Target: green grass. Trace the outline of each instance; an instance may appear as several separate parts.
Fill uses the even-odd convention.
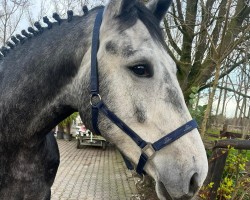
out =
[[[207,129],[206,133],[207,132],[209,134],[219,135],[220,134],[220,130],[214,129]]]
[[[247,150],[246,156],[247,156],[248,161],[250,161],[250,150]]]
[[[219,139],[218,137],[214,137],[209,135],[205,135],[205,140],[211,141],[215,141]]]

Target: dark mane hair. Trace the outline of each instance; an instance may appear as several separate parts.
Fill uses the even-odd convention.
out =
[[[118,20],[122,21],[121,22],[120,29],[122,31],[129,28],[135,24],[138,19],[141,20],[148,30],[153,39],[160,42],[164,47],[165,43],[161,28],[160,27],[159,22],[157,19],[150,10],[147,9],[146,6],[139,2],[137,2],[132,9],[127,12],[124,12],[122,15],[118,16]]]
[[[48,25],[44,27],[39,23],[41,22],[36,22],[34,23],[34,27],[28,27],[27,31],[22,29],[21,34],[12,35],[9,41],[6,42],[6,46],[2,46],[0,49],[0,61],[5,58],[8,54],[10,52],[18,46],[24,44],[26,41],[31,39],[53,29],[53,27],[59,25],[59,26],[63,23],[67,22],[69,23],[77,18],[79,19],[80,18],[88,16],[89,13],[96,10],[103,8],[105,6],[99,6],[95,7],[90,10],[88,10],[87,6],[83,6],[82,10],[84,15],[80,16],[73,16],[73,11],[68,9],[67,14],[68,15],[67,19],[61,19],[59,15],[57,13],[53,13],[53,15],[54,21],[52,22],[49,20],[47,16],[43,17],[43,22]]]

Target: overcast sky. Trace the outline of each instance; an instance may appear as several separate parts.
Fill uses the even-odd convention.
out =
[[[61,15],[66,14],[67,9],[68,10],[73,10],[74,14],[77,15],[82,15],[82,7],[85,3],[83,2],[87,2],[88,8],[90,9],[95,6],[100,4],[104,5],[109,0],[72,0],[72,5],[68,7],[65,6],[65,4],[61,3],[58,4],[58,8],[56,9],[53,3],[53,1],[49,0],[30,0],[30,2],[29,11],[33,19],[33,21],[38,21],[38,20],[42,23],[41,17],[42,17],[46,16],[52,20],[53,20],[52,15],[52,14],[58,10],[61,17],[63,18],[66,17]],[[17,33],[24,29],[27,29],[30,25],[28,18],[28,12],[26,12],[23,17],[18,27]],[[41,2],[44,2],[44,7],[43,12],[41,12]],[[56,0],[59,2],[67,2],[64,0]],[[44,26],[46,26],[45,23]]]

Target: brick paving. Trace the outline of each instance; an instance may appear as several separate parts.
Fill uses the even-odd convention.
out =
[[[82,149],[76,149],[76,141],[71,141],[57,140],[59,147],[61,160],[57,175],[51,191],[52,196],[51,200],[99,200],[103,199],[108,200],[121,200],[136,199],[138,192],[135,185],[134,179],[131,172],[127,170],[120,154],[114,147],[107,147],[106,151],[98,147],[85,147]]]

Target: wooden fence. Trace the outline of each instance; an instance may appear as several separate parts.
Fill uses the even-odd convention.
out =
[[[209,169],[207,177],[204,184],[207,185],[212,182],[214,183],[212,187],[209,192],[209,195],[208,200],[216,200],[217,192],[218,188],[219,188],[223,172],[228,154],[228,146],[233,147],[236,149],[243,150],[250,150],[250,140],[227,139],[226,139],[224,140],[220,140],[216,141],[214,146],[213,149],[211,158],[209,160]]]

